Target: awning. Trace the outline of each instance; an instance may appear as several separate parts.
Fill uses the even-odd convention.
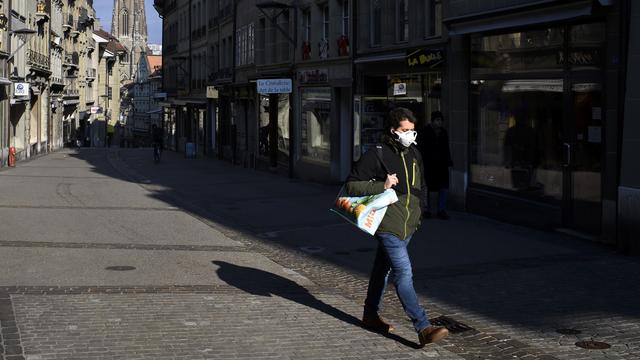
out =
[[[516,8],[494,14],[490,13],[475,14],[461,17],[444,19],[443,22],[449,27],[449,35],[462,35],[504,29],[519,27],[530,25],[550,23],[591,15],[592,11],[592,0],[571,3],[545,7],[539,6],[527,10]]]
[[[366,55],[358,58],[353,61],[357,64],[364,63],[378,62],[389,61],[406,61],[406,52],[396,53],[378,54],[372,55]]]

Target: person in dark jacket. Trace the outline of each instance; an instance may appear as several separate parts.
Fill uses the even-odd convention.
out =
[[[449,216],[446,211],[449,183],[449,169],[453,165],[450,152],[448,135],[443,126],[443,114],[439,111],[434,111],[431,115],[431,122],[421,129],[421,140],[418,146],[424,160],[425,174],[426,183],[428,191],[424,193],[426,206],[424,212],[424,217],[431,217],[430,206],[431,202],[430,193],[434,192],[438,192],[437,215],[440,219],[448,220]]]
[[[424,309],[420,304],[413,285],[412,268],[407,249],[408,244],[421,221],[422,209],[422,193],[424,189],[423,166],[420,153],[415,147],[416,142],[415,117],[410,110],[403,108],[396,108],[389,113],[387,124],[388,132],[380,145],[366,152],[353,168],[347,180],[346,189],[351,196],[363,196],[379,194],[390,188],[395,190],[399,201],[389,206],[375,236],[379,243],[370,278],[363,316],[363,324],[368,328],[385,333],[393,331],[394,327],[385,322],[379,315],[386,286],[391,274],[398,296],[407,315],[411,320],[416,331],[421,345],[437,341],[448,335],[448,329],[431,325]]]

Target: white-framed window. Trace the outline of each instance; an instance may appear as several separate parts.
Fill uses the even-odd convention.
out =
[[[306,9],[302,10],[302,19],[303,41],[309,43],[311,39],[311,13],[310,9]]]
[[[322,12],[323,26],[322,30],[323,38],[325,39],[329,39],[330,25],[329,7],[328,4],[326,4],[322,6]]]
[[[249,64],[253,64],[255,60],[255,27],[254,23],[252,23],[248,25],[248,54],[247,61]]]
[[[343,0],[341,6],[342,4],[342,35],[348,36],[349,34],[349,1],[347,0]]]

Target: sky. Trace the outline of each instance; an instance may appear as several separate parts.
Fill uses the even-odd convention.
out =
[[[153,0],[145,0],[145,4],[148,38],[148,44],[162,44],[162,21],[153,6]],[[94,7],[104,30],[110,32],[111,28],[112,12],[114,0],[94,0]]]

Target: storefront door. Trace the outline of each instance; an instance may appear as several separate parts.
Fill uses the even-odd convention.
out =
[[[586,77],[572,79],[571,86],[571,91],[566,94],[568,98],[567,102],[569,107],[565,118],[567,135],[564,144],[564,204],[563,209],[564,221],[567,226],[578,231],[594,234],[599,234],[601,229],[602,207],[602,201],[601,186],[602,182],[603,134],[602,85],[597,79]]]

